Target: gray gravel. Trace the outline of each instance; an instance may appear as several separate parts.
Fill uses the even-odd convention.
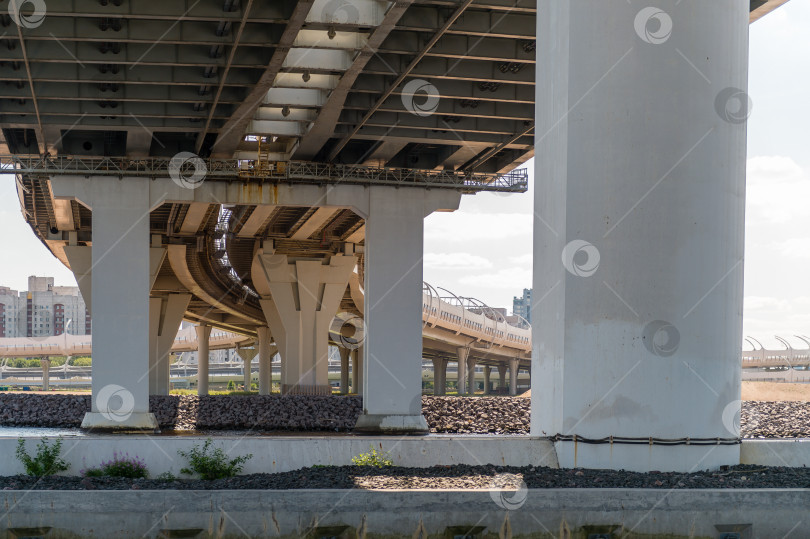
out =
[[[163,431],[226,431],[262,433],[292,431],[345,432],[351,430],[362,410],[362,399],[355,396],[253,396],[150,396],[150,405]],[[519,397],[442,397],[424,396],[423,411],[432,432],[468,434],[527,434],[529,430],[530,399]],[[38,394],[8,393],[0,395],[0,426],[16,426],[77,428],[90,405],[90,395]],[[810,402],[746,402],[742,404],[741,424],[742,438],[783,438],[810,437]]]
[[[641,473],[621,471],[570,469],[554,469],[543,467],[477,466],[457,465],[426,468],[389,467],[381,469],[355,466],[306,468],[290,472],[271,474],[253,474],[215,481],[187,480],[168,481],[147,479],[91,478],[54,476],[37,479],[24,476],[0,477],[0,488],[7,490],[131,490],[177,489],[182,490],[250,489],[271,489],[276,490],[318,488],[343,489],[406,489],[415,488],[444,489],[494,488],[509,489],[519,488],[522,480],[528,488],[649,488],[672,489],[735,488],[810,488],[810,468],[763,467],[747,465],[729,467],[720,471],[703,471],[691,473]]]

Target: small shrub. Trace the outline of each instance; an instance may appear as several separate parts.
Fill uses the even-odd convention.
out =
[[[252,458],[252,454],[237,457],[229,460],[222,448],[216,448],[211,451],[212,439],[208,438],[202,447],[195,445],[188,451],[178,451],[179,455],[188,461],[188,466],[181,469],[181,474],[192,475],[197,475],[204,480],[210,480],[228,478],[237,475],[243,468],[246,461]]]
[[[234,381],[232,380],[230,380],[227,385],[227,390],[232,391],[236,389],[236,385]]]
[[[85,470],[80,471],[80,474],[85,477],[89,477],[93,478],[102,477],[106,474],[99,468],[90,468]]]
[[[68,470],[70,465],[60,457],[62,444],[62,438],[57,438],[52,445],[48,444],[47,438],[42,438],[37,445],[36,455],[32,458],[27,452],[24,438],[19,438],[15,455],[25,468],[27,476],[41,477],[55,474],[59,472]]]
[[[359,466],[377,467],[379,468],[393,466],[393,461],[390,456],[390,453],[382,451],[382,449],[378,450],[371,445],[369,453],[362,453],[355,457],[353,457],[351,461],[354,465]]]
[[[160,474],[156,477],[157,480],[170,482],[175,480],[176,482],[177,478],[172,472],[168,471]]]

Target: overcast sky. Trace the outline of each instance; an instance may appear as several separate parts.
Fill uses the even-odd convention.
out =
[[[776,346],[773,335],[810,334],[810,294],[807,283],[810,273],[810,70],[810,2],[794,0],[751,26],[751,54],[749,92],[754,105],[749,124],[744,334],[758,337],[764,344]],[[463,197],[459,212],[438,213],[426,218],[425,237],[424,279],[433,285],[444,287],[461,296],[473,296],[495,307],[507,307],[511,312],[512,298],[531,286],[532,192],[522,195],[483,194]],[[35,237],[21,216],[12,176],[0,176],[0,227],[5,257],[0,263],[0,284],[24,291],[30,274],[54,276],[58,285],[75,285],[75,279]]]

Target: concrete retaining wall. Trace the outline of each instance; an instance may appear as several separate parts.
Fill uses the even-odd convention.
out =
[[[807,537],[810,522],[806,522],[806,509],[810,504],[810,490],[699,490],[553,489],[520,491],[372,491],[354,490],[230,491],[93,491],[80,493],[60,491],[3,491],[0,496],[5,512],[0,519],[0,529],[6,530],[7,536],[42,536],[52,539],[67,537],[285,537],[396,538],[459,537],[566,537],[577,539],[614,532],[613,537],[667,537],[718,538],[721,532],[738,531],[741,538],[762,538]],[[503,507],[511,502],[516,509],[508,510]]]
[[[479,465],[483,464],[524,466],[528,465],[557,467],[557,463],[553,445],[549,441],[526,437],[450,436],[412,437],[308,436],[283,437],[237,436],[229,437],[219,436],[214,438],[214,444],[221,447],[231,456],[253,453],[253,458],[247,461],[243,473],[270,473],[294,470],[314,465],[349,465],[353,456],[369,451],[370,446],[389,451],[396,465],[414,467],[460,464]],[[186,436],[178,437],[109,435],[65,438],[63,442],[63,458],[72,465],[68,473],[75,476],[82,469],[98,465],[103,460],[109,460],[115,452],[141,457],[145,461],[152,476],[169,471],[177,475],[186,462],[177,455],[178,450],[188,451],[193,445],[201,445],[206,439],[200,436]],[[18,460],[12,458],[17,442],[15,438],[0,438],[0,454],[10,456],[0,460],[0,475],[13,475],[24,472]],[[30,454],[34,451],[37,439],[29,439],[27,443]]]
[[[741,446],[740,464],[753,464],[771,466],[803,467],[810,466],[810,439],[804,438],[803,439],[767,440],[744,440]]]

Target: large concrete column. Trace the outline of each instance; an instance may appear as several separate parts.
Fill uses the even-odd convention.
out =
[[[85,416],[81,426],[89,428],[124,430],[157,428],[157,422],[149,410],[149,322],[150,260],[149,213],[162,199],[151,191],[150,179],[138,177],[92,177],[55,176],[50,179],[53,196],[60,199],[76,199],[92,209],[92,266],[87,268],[86,248],[72,250],[69,259],[85,263],[77,267],[85,300],[90,302],[93,316],[93,392],[91,410]],[[91,280],[92,300],[86,285],[88,274]]]
[[[349,393],[349,364],[351,349],[342,346],[338,346],[341,363],[341,379],[340,390],[343,395]]]
[[[564,0],[546,3],[537,15],[536,158],[534,248],[534,295],[545,299],[532,306],[534,329],[531,431],[534,436],[565,436],[556,446],[560,465],[636,470],[694,470],[739,463],[740,445],[695,445],[695,439],[738,439],[727,418],[739,413],[741,378],[740,366],[747,98],[748,1],[728,0],[705,2],[663,2],[663,10],[621,0],[592,2]],[[614,437],[614,444],[577,443],[572,436],[591,439]],[[616,437],[652,439],[650,444],[634,445],[617,442]],[[684,445],[656,445],[655,439],[684,440]]]
[[[209,391],[209,341],[211,330],[211,326],[202,324],[195,326],[197,337],[198,387],[198,395],[208,395]]]
[[[269,395],[272,390],[272,358],[275,352],[271,344],[271,336],[269,327],[258,327],[259,369],[259,395]],[[282,362],[285,360],[282,357]]]
[[[254,259],[253,269],[254,281],[261,278],[271,295],[262,294],[261,305],[269,326],[278,345],[283,362],[281,386],[283,394],[331,395],[331,389],[328,380],[328,349],[329,329],[338,309],[356,262],[355,256],[338,254],[325,259],[297,260],[289,264],[287,255],[274,255],[270,242],[266,242]]]
[[[434,395],[439,396],[445,395],[446,391],[446,376],[447,360],[443,358],[435,358],[432,360],[434,373]]]
[[[238,348],[237,353],[244,362],[243,371],[243,384],[246,391],[251,391],[252,379],[251,363],[258,353],[258,347],[252,348]]]
[[[416,188],[379,187],[368,187],[368,214],[366,218],[365,254],[364,319],[367,329],[364,345],[364,411],[356,425],[356,430],[389,433],[405,433],[428,432],[428,426],[422,412],[421,398],[422,318],[422,269],[424,217],[437,209],[457,208],[459,197],[456,193],[439,193]]]
[[[150,317],[150,356],[149,360],[150,368],[149,376],[150,394],[157,395],[168,395],[170,388],[170,369],[171,349],[184,314],[191,299],[191,294],[169,294],[168,296],[158,297],[151,297],[149,301]]]
[[[468,369],[467,364],[467,360],[469,353],[469,349],[465,347],[459,347],[457,350],[458,365],[457,366],[457,393],[459,396],[467,394]]]
[[[519,368],[519,359],[510,359],[509,362],[510,382],[509,383],[509,395],[513,396],[517,395],[518,380]]]
[[[484,366],[484,395],[488,395],[490,392],[490,390],[491,366]]]
[[[49,391],[49,374],[51,363],[49,358],[41,358],[40,362],[42,370],[42,391]]]

